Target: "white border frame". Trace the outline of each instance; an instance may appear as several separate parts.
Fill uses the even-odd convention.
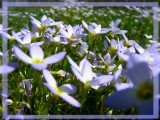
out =
[[[125,7],[126,5],[133,6],[153,7],[158,7],[158,2],[3,2],[2,5],[2,10],[3,24],[4,28],[7,28],[8,26],[8,8],[11,7],[44,7],[63,6],[73,6],[71,7],[78,6],[95,6],[100,7],[104,6],[109,7]],[[5,107],[5,100],[8,98],[4,96],[2,96],[3,114],[3,119],[12,118],[16,119],[20,118],[31,119],[42,119],[40,118],[47,119],[78,119],[76,118],[83,119],[117,119],[115,118],[122,119],[138,119],[136,118],[143,119],[151,119],[158,118],[159,116],[159,100],[155,98],[153,100],[153,115],[8,115],[8,109],[6,105]],[[2,81],[3,95],[7,95],[8,91],[8,82],[7,75],[3,75]],[[153,29],[154,27],[154,40],[157,41],[159,37],[158,34],[159,29],[157,20],[154,20]],[[159,92],[159,85],[158,76],[157,76],[154,81],[154,95],[157,95]],[[2,48],[4,54],[7,50],[7,40],[3,38],[3,43]],[[2,64],[7,63],[7,57],[3,57]],[[154,16],[158,16],[158,12],[154,11]]]

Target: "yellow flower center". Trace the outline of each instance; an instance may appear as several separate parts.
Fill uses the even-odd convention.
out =
[[[36,58],[31,61],[34,63],[39,64],[43,63],[43,60],[41,60]]]
[[[132,45],[127,41],[125,41],[124,46],[126,47],[130,47]]]
[[[63,91],[58,88],[54,88],[55,91],[59,94],[65,93]]]
[[[142,100],[147,100],[153,98],[153,83],[147,81],[143,83],[138,87],[138,89],[136,91],[137,97],[141,99]]]

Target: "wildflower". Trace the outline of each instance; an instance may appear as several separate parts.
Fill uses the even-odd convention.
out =
[[[12,72],[18,67],[18,63],[16,62],[9,62],[11,63],[4,64],[0,66],[0,74],[7,74]]]
[[[131,87],[121,90],[117,91],[109,96],[109,97],[105,99],[103,103],[107,106],[114,109],[126,109],[134,106],[138,107],[139,114],[153,114],[153,83],[151,71],[147,63],[145,62],[140,62],[136,61],[137,56],[131,55],[129,60],[127,64],[127,75],[129,79],[133,83],[133,87]],[[117,101],[118,99],[118,103]]]
[[[67,84],[61,85],[62,86],[58,87],[56,81],[49,71],[45,69],[43,71],[44,78],[46,79],[47,83],[43,83],[48,89],[56,95],[60,97],[65,101],[74,106],[80,108],[81,106],[81,104],[75,99],[68,94],[74,94],[76,91],[76,86],[75,86],[71,84]]]
[[[61,60],[65,56],[66,52],[61,52],[51,56],[44,59],[44,55],[43,51],[41,47],[37,45],[32,45],[29,50],[31,57],[28,56],[22,51],[17,47],[15,45],[13,48],[14,52],[19,59],[26,63],[30,64],[33,68],[37,70],[41,70],[47,67],[48,64],[52,64],[57,62]]]
[[[64,39],[65,37],[69,43],[72,42],[70,43],[75,42],[80,39],[86,36],[86,34],[81,33],[81,28],[82,30],[81,26],[77,25],[73,27],[70,25],[68,25],[67,28],[67,33],[64,29],[60,29],[59,31]]]
[[[96,23],[90,23],[90,25],[87,25],[83,20],[82,22],[83,26],[92,34],[103,34],[108,32],[110,31],[106,28],[101,28],[101,27],[100,23],[98,26]]]
[[[14,33],[16,32],[12,31],[12,36],[7,33],[3,31],[0,32],[0,33],[2,36],[3,37],[8,39],[12,41],[12,40],[16,40],[20,42],[20,40],[18,36],[20,33]]]
[[[114,78],[114,76],[110,75],[101,75],[99,76],[92,72],[91,64],[90,64],[88,60],[84,59],[81,61],[79,66],[77,66],[77,65],[69,56],[68,59],[71,65],[71,68],[76,77],[83,83],[86,85],[88,85],[95,89],[97,89],[101,86],[99,85],[105,84],[111,82]]]
[[[41,19],[41,21],[39,21],[33,17],[31,15],[30,18],[32,19],[31,22],[34,26],[38,28],[38,30],[42,31],[46,31],[47,27],[50,26],[51,21],[49,20],[51,19],[46,18],[48,17],[44,15]]]
[[[114,21],[116,22],[112,21],[112,23],[111,21],[110,28],[107,29],[112,32],[112,36],[116,34],[120,34],[128,32],[125,30],[121,30],[117,27],[118,25],[121,21],[122,20],[117,19],[119,20]]]

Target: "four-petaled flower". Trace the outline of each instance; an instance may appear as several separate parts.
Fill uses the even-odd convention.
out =
[[[62,86],[58,87],[56,81],[49,71],[45,69],[43,71],[44,78],[46,79],[47,83],[43,83],[48,89],[56,95],[60,97],[65,101],[74,106],[80,108],[81,106],[81,104],[75,99],[68,94],[74,94],[76,91],[76,86],[75,86],[71,84],[67,84],[61,85]]]
[[[51,55],[51,56],[44,59],[44,53],[41,47],[37,45],[32,45],[34,46],[31,46],[29,50],[31,57],[27,56],[22,50],[15,46],[13,48],[14,52],[18,58],[24,62],[29,64],[35,69],[40,70],[44,69],[49,65],[47,64],[52,64],[57,62],[64,58],[64,57],[66,53],[67,52],[61,52],[54,55]]]
[[[129,60],[127,63],[127,75],[129,79],[133,83],[133,87],[126,87],[126,89],[120,90],[112,94],[108,97],[105,99],[103,103],[107,106],[114,109],[125,109],[135,106],[139,109],[138,110],[139,114],[141,115],[145,114],[146,115],[153,114],[153,77],[151,73],[151,70],[148,65],[147,62],[138,62],[135,55],[131,55]]]

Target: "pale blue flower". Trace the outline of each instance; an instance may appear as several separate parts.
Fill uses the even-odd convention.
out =
[[[83,84],[91,86],[94,89],[98,89],[100,86],[101,85],[109,83],[114,79],[114,76],[112,75],[100,75],[100,76],[96,74],[92,71],[91,65],[88,60],[84,58],[80,63],[79,67],[71,58],[67,56],[69,63],[70,61],[71,67],[71,68],[76,77],[80,80]]]
[[[121,21],[120,19],[119,19],[114,22],[113,20],[110,24],[110,28],[107,29],[112,32],[113,35],[118,34],[126,33],[128,31],[124,30],[120,30],[118,27],[118,26]]]
[[[18,58],[24,62],[29,64],[35,69],[40,70],[44,69],[49,65],[47,64],[52,64],[57,62],[64,58],[64,57],[66,53],[67,52],[61,52],[54,55],[51,55],[51,56],[44,59],[44,53],[41,47],[37,45],[32,45],[29,50],[31,57],[27,56],[22,50],[15,46],[13,48],[14,52]]]
[[[12,72],[18,67],[18,63],[16,62],[9,62],[11,63],[7,63],[0,66],[0,74],[7,74]]]
[[[101,28],[101,27],[100,23],[99,25],[95,23],[90,23],[90,25],[87,25],[82,19],[82,23],[85,28],[92,34],[103,34],[108,32],[110,31],[106,28]]]
[[[73,27],[70,25],[67,26],[67,31],[63,30],[65,29],[60,29],[59,31],[61,35],[61,37],[66,38],[69,43],[72,42],[70,43],[75,42],[80,39],[88,35],[86,34],[84,34],[81,32],[82,30],[81,31],[82,27],[78,25],[77,25]]]
[[[151,70],[146,62],[140,62],[136,61],[137,56],[131,55],[129,60],[127,64],[127,75],[129,79],[133,83],[133,87],[128,87],[128,88],[117,91],[109,96],[109,97],[105,99],[103,103],[107,106],[111,108],[120,110],[121,109],[127,109],[131,107],[136,106],[140,115],[153,114],[153,77],[151,73]]]
[[[20,42],[20,40],[18,36],[18,35],[22,34],[20,32],[16,33],[13,31],[12,32],[12,36],[7,33],[8,32],[1,31],[0,34],[3,35],[1,36],[10,40],[16,40]]]
[[[49,71],[45,69],[44,68],[43,73],[44,77],[46,80],[48,82],[43,84],[52,92],[56,95],[60,97],[65,101],[74,106],[80,108],[81,106],[81,104],[75,99],[68,94],[74,94],[76,91],[76,86],[75,86],[71,84],[67,84],[61,85],[62,86],[58,87],[56,81]]]

